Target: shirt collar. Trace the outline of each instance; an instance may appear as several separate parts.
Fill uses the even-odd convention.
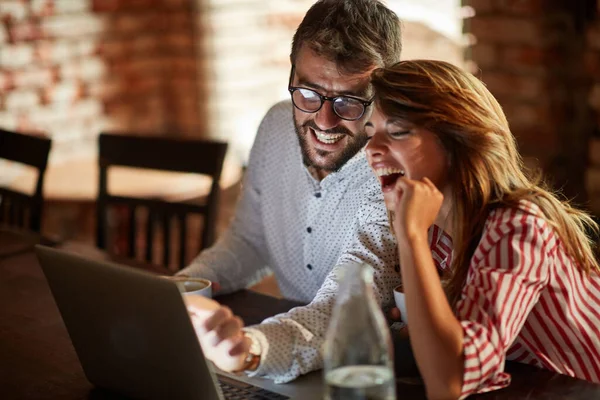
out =
[[[320,182],[313,177],[307,167],[304,166],[306,172],[313,182],[322,189],[326,189],[330,186],[342,181],[347,178],[350,178],[358,170],[364,169],[370,173],[366,161],[366,150],[363,148],[349,160],[337,171],[331,173],[322,180]]]
[[[430,248],[432,252],[432,257],[440,275],[445,275],[451,265],[453,252],[453,247],[452,238],[440,227],[434,224],[430,228],[428,232]]]

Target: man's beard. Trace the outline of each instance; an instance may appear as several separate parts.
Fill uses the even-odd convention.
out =
[[[360,132],[354,134],[345,127],[338,127],[324,131],[320,130],[312,119],[307,121],[300,127],[294,115],[294,125],[300,144],[302,154],[303,162],[305,166],[329,172],[334,172],[340,169],[357,153],[364,147],[368,139],[366,133]],[[315,149],[310,146],[308,135],[312,135],[307,129],[310,128],[324,133],[335,134],[346,134],[347,146],[334,158],[325,163],[318,163],[311,158],[311,151],[322,157],[333,154],[332,152]]]

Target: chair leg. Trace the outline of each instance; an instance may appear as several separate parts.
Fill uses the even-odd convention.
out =
[[[25,227],[25,220],[24,216],[25,212],[25,206],[26,205],[22,204],[21,205],[17,205],[16,214],[16,222],[19,227]]]
[[[8,224],[12,226],[16,225],[16,210],[17,206],[14,201],[10,201],[8,207]]]
[[[106,230],[106,206],[102,201],[98,201],[97,205],[96,218],[96,244],[98,248],[102,249],[106,249],[106,236],[105,238]]]
[[[146,241],[145,245],[146,247],[145,258],[147,262],[152,262],[153,235],[155,220],[156,219],[155,214],[150,208],[148,211],[146,230]]]
[[[179,226],[180,230],[179,237],[179,242],[180,246],[179,253],[179,267],[180,269],[185,267],[186,261],[187,237],[187,227],[186,214],[179,215]]]
[[[163,234],[163,265],[168,268],[170,263],[170,256],[171,234],[171,225],[170,223],[171,219],[169,215],[165,212],[162,216]]]
[[[135,258],[136,254],[136,236],[137,226],[136,211],[136,207],[131,206],[129,213],[128,224],[129,222],[128,231],[128,257]]]

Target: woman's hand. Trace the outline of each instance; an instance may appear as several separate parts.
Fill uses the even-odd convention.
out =
[[[394,228],[396,236],[399,240],[407,240],[427,232],[429,228],[434,222],[439,212],[443,202],[443,195],[431,181],[427,177],[420,180],[413,180],[402,177],[397,180],[394,192],[396,208],[394,215]]]
[[[394,307],[392,308],[391,308],[388,314],[388,318],[393,321],[398,322],[396,321],[401,321],[402,315],[400,310],[398,307]]]
[[[183,297],[195,330],[205,355],[210,360],[220,369],[227,372],[238,371],[243,369],[250,346],[250,339],[245,336],[242,330],[243,326],[242,320],[233,314],[229,308],[220,305],[215,301],[201,296],[189,295]]]

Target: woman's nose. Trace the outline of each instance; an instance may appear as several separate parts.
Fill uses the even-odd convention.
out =
[[[387,150],[387,142],[384,134],[378,133],[376,132],[370,139],[367,144],[366,149],[367,156],[371,159],[379,157],[385,154]]]

